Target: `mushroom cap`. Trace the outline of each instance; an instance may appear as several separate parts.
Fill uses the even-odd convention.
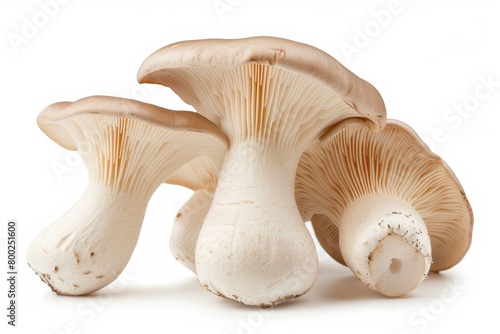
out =
[[[71,150],[79,150],[82,154],[88,152],[88,146],[96,136],[108,136],[111,142],[98,144],[104,146],[100,148],[105,156],[90,160],[88,168],[99,170],[103,168],[102,159],[115,161],[128,160],[133,155],[140,155],[133,159],[143,160],[152,159],[150,155],[167,154],[170,160],[159,166],[157,162],[150,162],[148,166],[141,166],[149,161],[127,163],[120,169],[119,174],[126,173],[132,180],[137,173],[135,169],[150,170],[154,173],[156,167],[168,172],[164,181],[189,187],[193,189],[211,187],[215,179],[214,174],[222,162],[228,143],[228,139],[217,126],[198,113],[187,111],[176,111],[130,99],[106,96],[91,96],[72,102],[60,102],[50,105],[41,112],[37,119],[38,125],[45,134],[64,148]],[[136,140],[150,142],[145,150],[134,144],[129,144]],[[129,147],[123,153],[124,145]],[[98,172],[101,176],[107,173]],[[98,119],[92,118],[99,114]],[[124,142],[125,136],[129,138]],[[152,147],[157,147],[158,152]],[[198,167],[195,163],[202,164]]]
[[[175,131],[185,131],[205,133],[213,136],[223,143],[227,149],[228,143],[227,138],[218,127],[199,114],[187,111],[176,111],[130,99],[106,96],[90,96],[74,102],[58,102],[47,107],[39,114],[37,121],[40,128],[53,140],[65,148],[71,150],[77,150],[77,144],[71,132],[61,121],[70,119],[78,115],[91,114],[97,114],[136,120]],[[223,161],[225,150],[218,150],[206,151],[204,155],[197,156],[170,174],[165,182],[187,187],[194,190],[213,187],[216,185],[218,174]]]
[[[77,150],[77,144],[73,136],[62,121],[81,115],[97,114],[136,120],[175,131],[185,131],[207,133],[217,138],[228,147],[227,137],[220,131],[218,127],[199,114],[187,111],[174,111],[150,104],[134,100],[123,98],[107,96],[89,96],[73,102],[57,102],[47,107],[38,115],[37,120],[38,125],[43,132],[50,138],[63,147],[70,150]]]
[[[204,189],[211,191],[215,191],[219,175],[225,154],[212,154],[214,155],[205,155],[195,158],[178,169],[169,176],[165,182],[171,184],[183,186],[195,191],[197,190]],[[212,152],[215,153],[221,153],[219,152]]]
[[[457,264],[465,255],[470,247],[473,227],[473,213],[464,191],[458,180],[450,168],[440,157],[433,153],[410,127],[400,121],[388,120],[386,126],[381,132],[376,134],[360,124],[355,124],[345,127],[336,135],[325,142],[318,142],[304,153],[299,164],[296,181],[296,196],[299,209],[304,219],[312,221],[315,232],[321,244],[328,253],[340,263],[345,263],[339,250],[338,223],[346,209],[353,201],[367,195],[381,193],[398,197],[410,205],[420,214],[426,225],[430,236],[433,262],[430,271],[438,271],[448,269]]]
[[[361,115],[369,120],[368,124],[372,130],[377,131],[385,125],[385,105],[378,91],[369,83],[355,75],[327,53],[309,45],[277,37],[259,36],[239,39],[212,39],[184,41],[168,45],[151,54],[143,63],[138,72],[138,81],[144,83],[153,83],[165,85],[171,88],[187,103],[195,106],[196,110],[218,124],[216,117],[212,117],[210,107],[201,103],[192,85],[184,78],[175,71],[180,68],[234,69],[247,64],[260,64],[282,69],[307,76],[316,80],[331,90],[333,94],[341,98],[344,102]],[[214,83],[204,83],[208,89]],[[280,91],[278,86],[275,91]]]

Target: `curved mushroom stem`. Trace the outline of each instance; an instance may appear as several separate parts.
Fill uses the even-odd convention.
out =
[[[82,295],[94,292],[114,281],[126,266],[136,245],[141,228],[148,197],[131,196],[124,192],[119,192],[96,182],[91,182],[78,202],[63,216],[39,234],[29,247],[28,252],[28,262],[30,266],[56,293],[66,295]]]
[[[431,245],[429,235],[425,224],[419,214],[408,204],[394,196],[377,194],[359,198],[350,205],[342,217],[339,226],[340,249],[347,265],[365,285],[387,296],[399,296],[411,291],[418,286],[427,275],[431,264]]]
[[[195,253],[196,243],[205,218],[211,205],[214,194],[213,192],[205,189],[198,189],[182,207],[177,214],[173,225],[169,244],[172,255],[187,268],[196,273],[195,258]]]
[[[318,263],[316,251],[313,241],[298,211],[294,196],[295,167],[299,158],[273,147],[246,141],[233,145],[227,153],[212,204],[201,230],[196,247],[196,267],[200,284],[212,293],[250,305],[265,307],[277,304],[283,301],[303,295],[311,288],[316,279]]]

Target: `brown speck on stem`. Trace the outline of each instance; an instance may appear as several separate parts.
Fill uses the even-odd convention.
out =
[[[278,298],[278,299],[274,301],[269,304],[261,304],[258,306],[262,309],[273,307],[285,301],[300,297],[302,295],[286,295],[288,296]]]
[[[55,288],[54,287],[51,283],[47,278],[46,276],[49,276],[50,279],[50,275],[41,274],[37,272],[37,274],[41,280],[49,286],[53,292],[57,293],[59,295],[63,294],[63,293]]]
[[[45,276],[45,274],[39,274],[37,273],[40,279],[45,283],[47,283]]]
[[[56,273],[60,270],[59,269],[58,266],[55,266],[53,272]]]
[[[80,262],[80,255],[74,251],[73,252],[73,253],[76,259],[77,264],[81,263]]]
[[[82,273],[84,275],[88,275],[92,273],[92,271],[86,271]]]
[[[91,257],[95,256],[95,254],[96,253],[92,252],[90,254]]]
[[[229,299],[227,297],[220,292],[219,291],[215,291],[214,294],[219,295],[217,296],[221,297],[225,299]]]

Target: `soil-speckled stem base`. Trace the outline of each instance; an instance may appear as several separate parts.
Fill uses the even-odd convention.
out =
[[[342,217],[339,227],[339,234],[340,248],[346,264],[367,287],[374,289],[387,296],[399,296],[409,292],[416,288],[427,275],[431,264],[431,247],[429,235],[425,224],[419,214],[408,204],[395,196],[375,194],[357,199],[351,204]]]

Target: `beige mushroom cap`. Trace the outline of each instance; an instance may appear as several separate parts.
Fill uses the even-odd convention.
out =
[[[38,125],[45,134],[64,148],[71,150],[78,150],[74,137],[61,121],[68,120],[77,115],[94,114],[136,120],[175,131],[185,131],[207,133],[222,141],[227,148],[227,137],[212,123],[207,121],[204,117],[197,113],[167,109],[154,105],[134,100],[107,96],[90,96],[74,102],[59,102],[51,105],[41,112],[37,119]],[[224,156],[225,150],[214,150],[213,152],[207,151],[207,154],[196,157],[175,171],[171,173],[165,182],[186,187],[193,190],[205,188],[209,185],[215,187]]]
[[[217,138],[228,146],[227,137],[213,124],[209,122],[202,116],[196,113],[185,111],[177,111],[171,110],[150,104],[134,100],[116,97],[106,96],[89,96],[74,102],[58,102],[51,105],[44,109],[37,117],[37,122],[41,130],[50,138],[63,147],[70,150],[77,150],[77,144],[74,139],[74,137],[65,125],[64,121],[80,115],[98,115],[123,118],[140,121],[153,125],[176,131],[185,131],[207,133]]]
[[[420,214],[426,225],[431,239],[433,261],[431,271],[447,270],[457,264],[466,255],[471,243],[473,224],[473,213],[464,191],[457,178],[445,162],[431,151],[411,128],[400,121],[388,120],[385,128],[378,135],[358,123],[345,127],[328,141],[316,144],[304,153],[298,167],[296,183],[296,196],[300,212],[305,220],[311,220],[318,239],[325,250],[338,262],[345,264],[339,246],[339,233],[337,225],[346,209],[354,200],[367,195],[379,193],[393,195],[407,202]]]
[[[214,152],[214,155],[203,155],[192,160],[177,170],[170,176],[167,178],[166,183],[183,186],[195,191],[197,190],[204,189],[214,191],[218,180],[219,174],[224,158],[224,152]]]
[[[151,54],[143,63],[138,73],[139,82],[160,84],[170,87],[186,102],[195,106],[196,110],[206,116],[217,124],[217,120],[210,116],[215,111],[200,103],[195,87],[181,74],[176,70],[181,68],[192,69],[232,69],[249,64],[258,64],[279,68],[315,79],[331,90],[333,95],[340,97],[343,101],[360,114],[370,120],[369,125],[374,131],[378,131],[385,123],[385,105],[378,91],[369,83],[355,75],[327,53],[310,45],[275,37],[260,36],[238,39],[212,39],[184,41],[168,45]],[[204,88],[210,89],[216,84],[208,82]],[[281,89],[276,87],[277,92]]]

